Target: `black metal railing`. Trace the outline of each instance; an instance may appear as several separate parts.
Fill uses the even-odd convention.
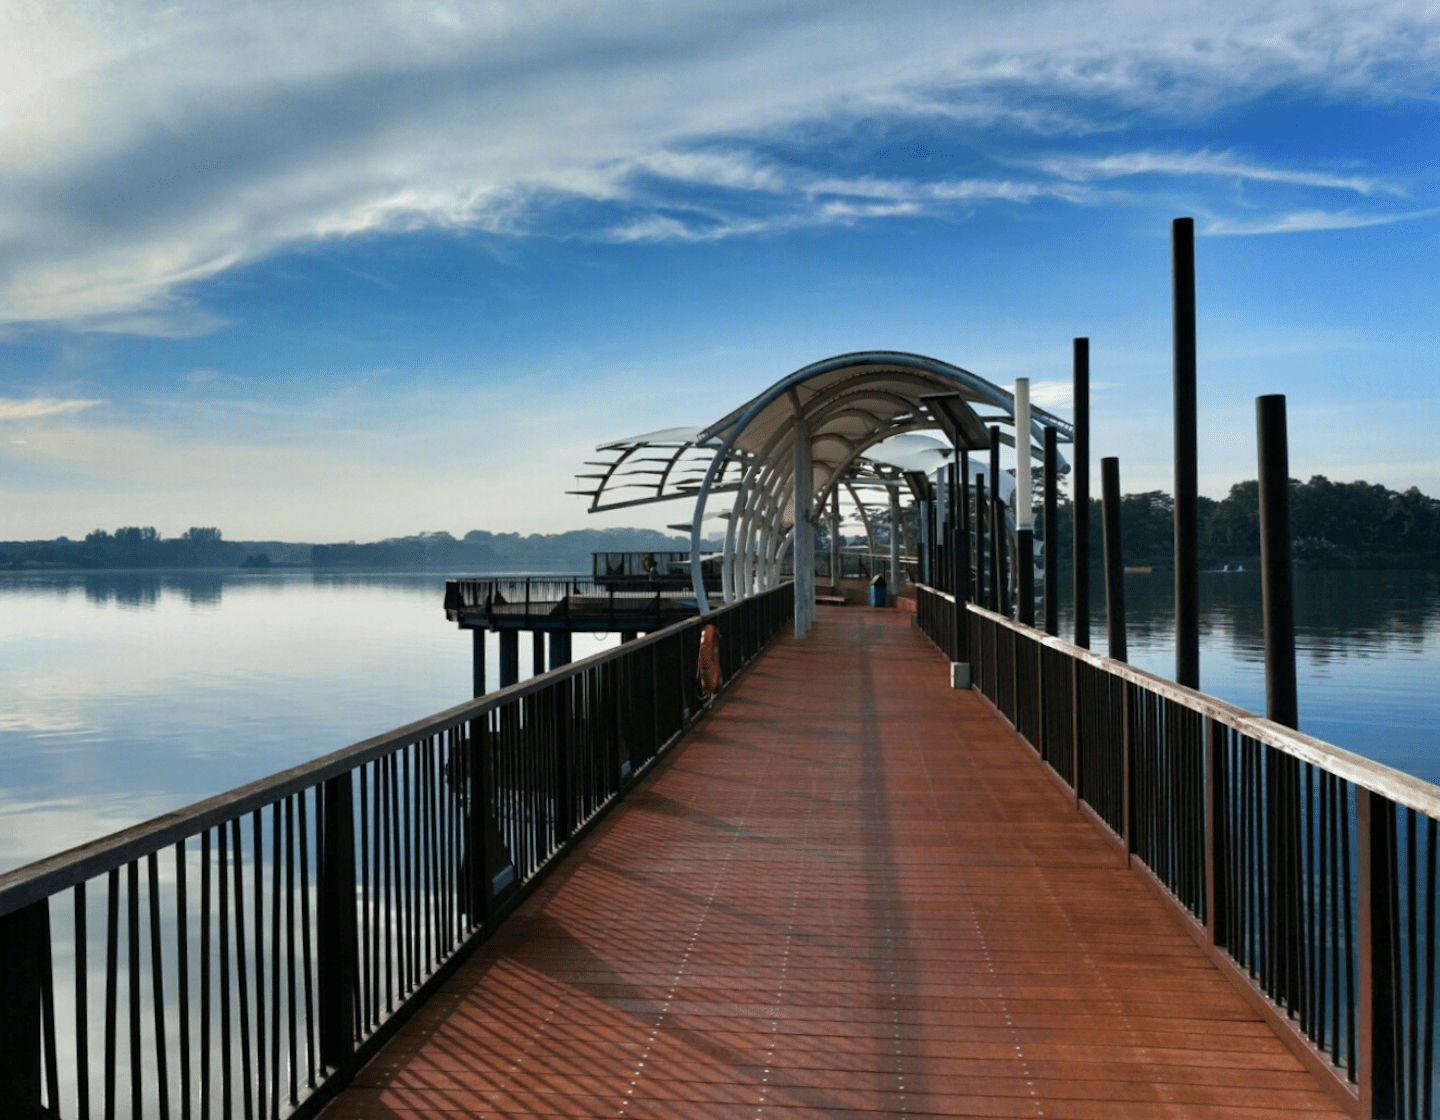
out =
[[[718,628],[723,680],[729,682],[793,616],[792,587],[785,585],[139,826],[0,876],[0,1116],[202,1120],[312,1115],[465,955],[489,934],[535,882],[702,711],[696,662],[702,626]]]
[[[464,620],[495,628],[527,628],[552,624],[558,628],[652,629],[699,613],[695,592],[688,576],[669,576],[630,582],[599,582],[579,577],[502,576],[447,579],[444,606],[450,621]],[[706,576],[707,599],[717,604],[721,590],[719,578]]]
[[[889,554],[852,549],[841,551],[839,571],[841,579],[869,579],[876,575],[884,575],[888,582],[891,573]],[[817,549],[815,553],[816,578],[827,581],[831,575],[831,555],[827,549]],[[788,552],[781,565],[782,576],[793,574],[793,555]],[[902,557],[902,571],[907,558]]]
[[[1107,659],[972,604],[967,609],[973,682],[1052,768],[1136,865],[1188,919],[1192,933],[1226,972],[1252,992],[1295,1049],[1358,1116],[1428,1118],[1434,1112],[1437,979],[1437,873],[1440,788],[1119,661]],[[917,624],[951,660],[955,652],[954,603],[948,593],[917,587]]]

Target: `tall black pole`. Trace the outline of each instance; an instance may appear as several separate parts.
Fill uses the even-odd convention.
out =
[[[968,487],[970,475],[968,450],[960,450],[959,503],[961,537],[958,550],[959,576],[957,602],[967,602],[972,600],[971,577],[971,539],[972,527]]]
[[[991,604],[986,585],[986,529],[987,521],[985,476],[977,476],[975,480],[975,561],[976,603],[983,607],[990,608]]]
[[[998,425],[990,428],[990,479],[991,483],[990,520],[990,549],[991,609],[1005,614],[1005,594],[1002,582],[1004,572],[1002,555],[1005,527],[1004,523],[1003,504],[1000,497],[1000,442]]]
[[[1086,649],[1090,647],[1089,621],[1090,617],[1090,560],[1089,485],[1090,481],[1089,396],[1089,338],[1076,338],[1073,342],[1073,497],[1072,516],[1074,627],[1074,644]]]
[[[957,553],[960,538],[957,493],[957,464],[951,461],[946,468],[946,536],[947,588],[955,597],[957,604],[960,600],[960,590],[958,580],[960,565]]]
[[[1123,548],[1121,534],[1119,460],[1113,456],[1101,459],[1102,481],[1102,507],[1108,654],[1113,659],[1124,662],[1128,658],[1125,617]]]
[[[1194,264],[1194,219],[1180,218],[1172,221],[1172,281],[1174,380],[1174,550],[1176,623],[1176,681],[1191,688],[1199,688],[1199,662],[1197,520],[1198,483],[1197,474],[1195,285]]]
[[[1288,447],[1285,396],[1269,395],[1256,398],[1259,474],[1258,478],[1267,718],[1285,726],[1298,729],[1298,712],[1291,557],[1288,511]]]
[[[959,533],[955,544],[954,605],[954,658],[956,662],[969,664],[967,612],[966,605],[970,598],[970,520],[968,507],[967,484],[969,473],[968,452],[962,449],[959,453],[958,503]]]
[[[1033,627],[1035,619],[1034,604],[1034,552],[1033,529],[1023,528],[1017,529],[1016,538],[1017,607],[1016,618],[1021,623]]]
[[[1048,425],[1044,431],[1044,501],[1042,523],[1044,540],[1043,545],[1043,628],[1046,634],[1058,635],[1058,510],[1057,497],[1058,470],[1057,431]]]
[[[943,580],[943,575],[937,571],[937,560],[938,552],[936,507],[938,496],[928,475],[925,482],[927,498],[924,508],[924,514],[928,540],[927,559],[927,580],[933,586],[939,587]]]

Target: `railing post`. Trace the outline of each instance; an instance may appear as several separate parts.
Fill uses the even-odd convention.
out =
[[[0,1116],[31,1119],[47,1115],[42,1109],[42,976],[48,975],[50,949],[48,899],[44,899],[0,918]]]
[[[1126,866],[1130,867],[1132,854],[1136,851],[1134,819],[1136,811],[1134,749],[1135,734],[1132,724],[1131,683],[1122,679],[1120,686],[1122,741],[1122,760],[1123,838],[1126,855]]]
[[[357,965],[356,936],[355,845],[351,773],[325,781],[321,788],[320,845],[317,878],[317,959],[319,966],[318,1030],[322,1065],[343,1070],[354,1054],[355,977]]]
[[[1397,964],[1394,950],[1396,934],[1396,838],[1394,804],[1378,793],[1356,787],[1356,850],[1358,941],[1357,1075],[1361,1116],[1368,1120],[1394,1117],[1397,1103],[1395,1012]]]
[[[557,695],[556,712],[557,783],[556,798],[556,822],[558,837],[561,843],[569,840],[575,829],[575,798],[574,779],[575,759],[573,721],[573,692],[578,682],[575,676],[560,679],[555,686]]]
[[[1227,819],[1225,777],[1226,729],[1219,721],[1206,718],[1205,796],[1204,810],[1205,906],[1207,935],[1211,944],[1224,947],[1227,943],[1224,917],[1220,911],[1227,896],[1228,885],[1225,879],[1227,838],[1224,831]]]
[[[1071,693],[1072,753],[1071,775],[1077,810],[1082,799],[1081,792],[1082,783],[1081,764],[1081,734],[1082,728],[1079,659],[1075,657],[1068,657]]]

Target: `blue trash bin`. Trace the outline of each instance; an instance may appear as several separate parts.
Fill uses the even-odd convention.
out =
[[[883,574],[878,574],[870,580],[870,606],[884,608],[887,604],[887,582]]]

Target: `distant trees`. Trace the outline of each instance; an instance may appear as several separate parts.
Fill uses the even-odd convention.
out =
[[[102,568],[161,568],[294,566],[308,562],[318,568],[400,569],[461,572],[540,571],[587,572],[594,552],[688,550],[689,537],[631,528],[577,530],[558,534],[495,533],[476,529],[459,538],[442,530],[360,544],[302,545],[279,542],[231,542],[215,527],[193,527],[167,540],[153,527],[126,526],[111,532],[98,528],[78,542],[63,537],[50,541],[0,542],[0,569],[47,567]],[[1317,474],[1305,482],[1290,480],[1290,513],[1293,555],[1299,567],[1338,569],[1366,567],[1440,569],[1440,502],[1414,487],[1398,492],[1362,481],[1339,483]],[[1258,488],[1254,479],[1235,484],[1224,499],[1199,498],[1199,545],[1201,566],[1254,562],[1259,553]],[[1169,567],[1173,558],[1173,498],[1158,490],[1122,495],[1121,518],[1126,565]],[[1073,505],[1065,498],[1059,508],[1058,541],[1063,565],[1069,567],[1073,536]],[[888,509],[869,513],[876,549],[887,550],[890,530]],[[1102,563],[1101,502],[1091,501],[1092,564]],[[905,511],[912,544],[918,547],[919,523],[914,507]],[[816,533],[817,548],[828,549],[828,528],[822,519]]]
[[[177,538],[165,539],[154,526],[118,528],[112,533],[102,529],[93,530],[79,543],[63,538],[46,542],[13,542],[0,545],[0,567],[62,566],[86,568],[160,568],[229,567],[239,563],[244,554],[240,546],[224,542],[220,530],[212,527],[192,527]]]
[[[1413,487],[1401,493],[1362,481],[1337,483],[1317,474],[1305,482],[1290,480],[1290,518],[1293,556],[1297,567],[1327,569],[1368,567],[1440,569],[1440,502]],[[1220,502],[1201,496],[1198,510],[1200,559],[1203,566],[1253,562],[1260,553],[1257,481],[1247,480],[1234,485]],[[1173,561],[1173,498],[1161,490],[1121,496],[1121,524],[1126,565],[1168,567]],[[1100,500],[1091,499],[1092,563],[1101,563],[1102,533]],[[1071,504],[1067,499],[1061,506],[1059,542],[1067,564],[1073,537]]]
[[[407,569],[468,571],[542,571],[589,572],[592,553],[631,551],[676,551],[689,549],[689,538],[668,535],[649,529],[616,528],[577,530],[556,534],[493,533],[475,529],[459,540],[447,532],[432,532],[368,543],[317,545],[311,549],[311,562],[316,568],[362,567],[374,570]]]

